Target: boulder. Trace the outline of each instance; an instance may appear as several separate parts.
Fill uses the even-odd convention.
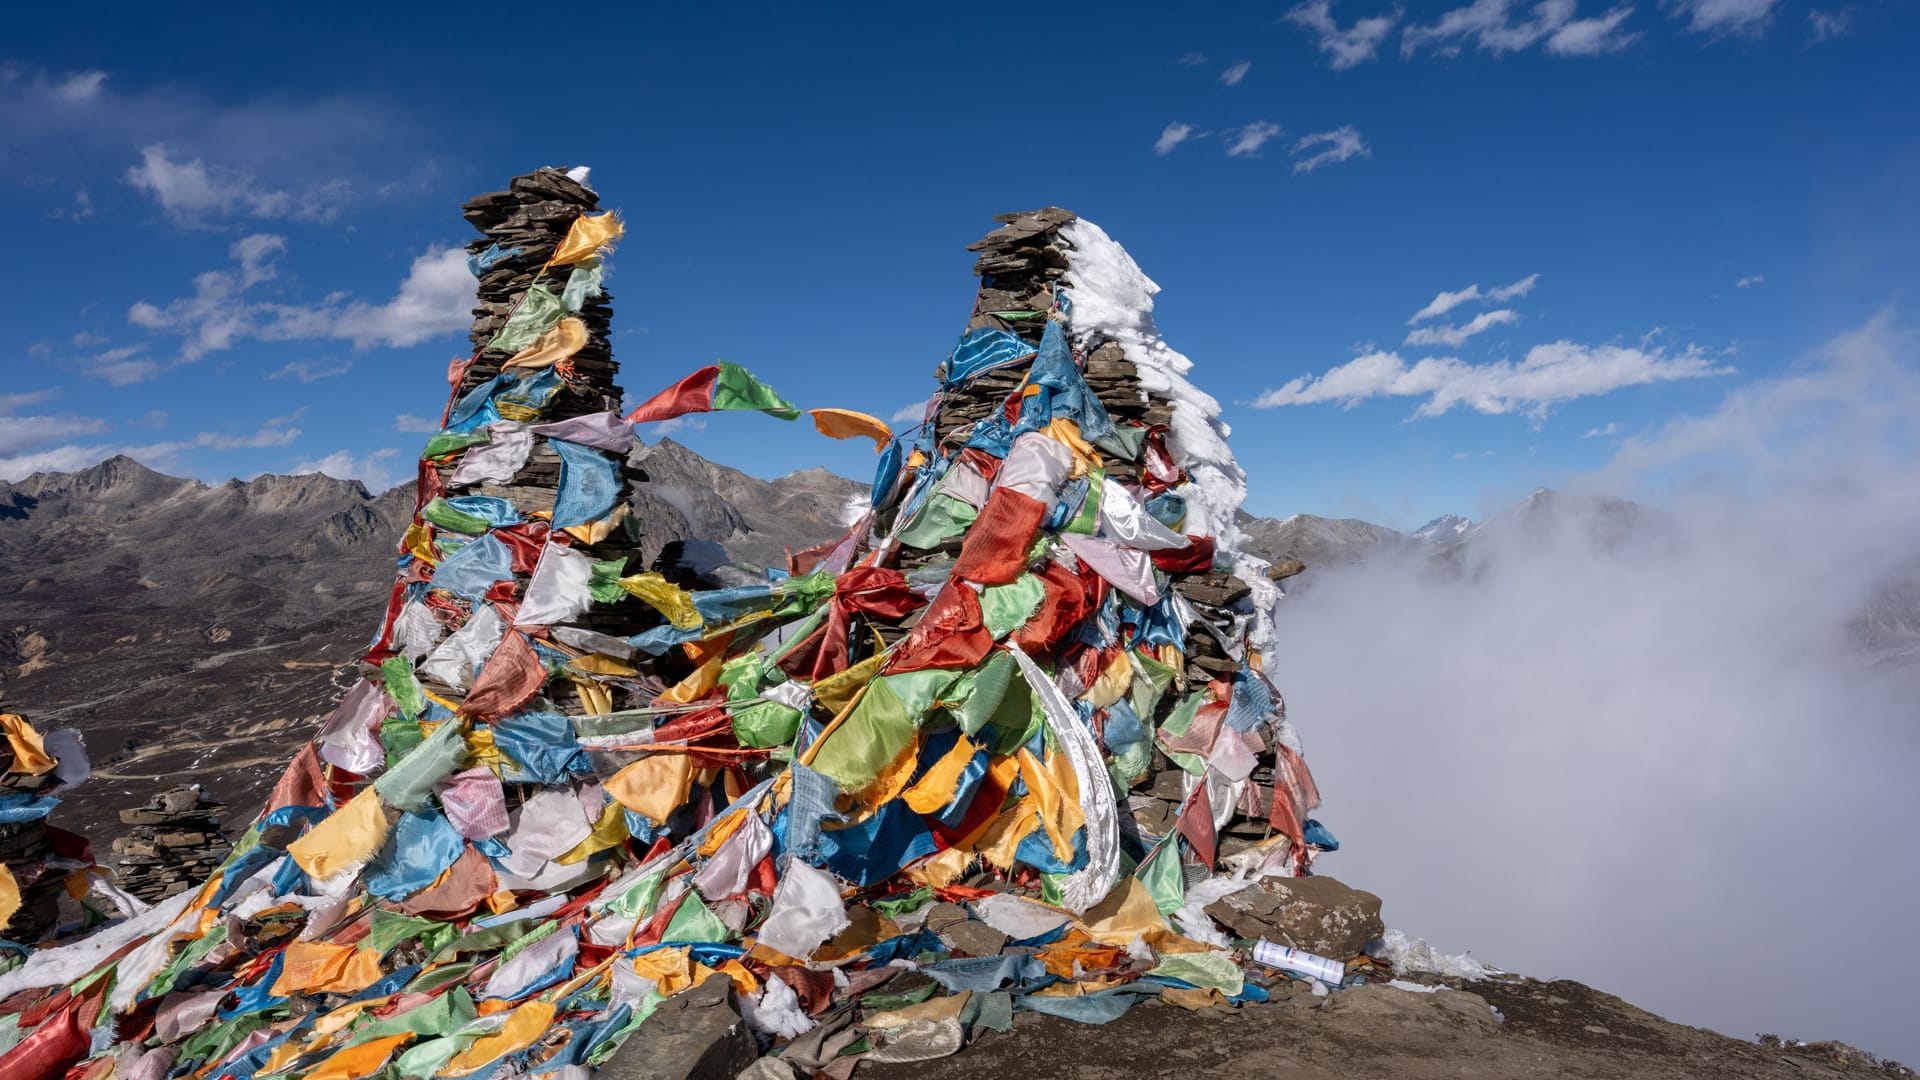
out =
[[[756,1061],[757,1046],[738,1010],[731,978],[717,972],[698,986],[665,1001],[596,1073],[603,1080],[732,1080]]]
[[[1206,907],[1205,912],[1239,937],[1264,939],[1342,961],[1360,955],[1368,942],[1384,936],[1380,897],[1351,888],[1326,875],[1290,878],[1267,877]]]

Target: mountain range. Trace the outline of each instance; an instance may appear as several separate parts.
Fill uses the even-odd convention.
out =
[[[73,473],[40,473],[0,487],[0,708],[25,714],[39,729],[80,728],[95,760],[94,779],[68,794],[61,823],[103,838],[118,831],[116,813],[185,778],[242,813],[250,813],[278,776],[287,751],[338,698],[369,638],[391,581],[395,546],[413,511],[409,486],[374,495],[357,482],[318,474],[261,476],[214,485],[166,476],[122,455]],[[732,561],[779,566],[787,553],[832,538],[868,486],[813,467],[768,482],[712,461],[669,439],[634,449],[633,461],[647,476],[632,505],[645,524],[647,559],[672,541],[716,541]],[[1571,523],[1603,550],[1663,533],[1661,515],[1625,500],[1566,495],[1544,489],[1482,523],[1448,514],[1409,534],[1359,519],[1297,514],[1284,519],[1241,517],[1248,550],[1273,562],[1292,557],[1322,571],[1405,557],[1471,578],[1474,554],[1507,540],[1540,545]],[[1881,588],[1854,627],[1864,648],[1881,655],[1920,655],[1920,558]],[[1311,589],[1317,576],[1309,573],[1286,584]]]

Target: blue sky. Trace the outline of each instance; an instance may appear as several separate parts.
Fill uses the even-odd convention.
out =
[[[1621,439],[1711,407],[1740,386],[1794,369],[1817,343],[1915,295],[1920,273],[1920,87],[1908,54],[1920,12],[1889,0],[1681,0],[1609,7],[1594,0],[1430,5],[1341,0],[1292,6],[1053,5],[1028,18],[895,9],[600,9],[574,23],[520,6],[466,5],[453,17],[400,7],[165,12],[151,6],[25,9],[0,51],[0,172],[13,232],[0,405],[0,477],[82,465],[118,450],[203,479],[321,467],[381,484],[397,481],[425,437],[404,420],[438,409],[445,361],[464,347],[461,201],[539,165],[589,164],[604,201],[631,222],[610,269],[624,386],[641,397],[718,358],[742,363],[797,402],[890,414],[932,390],[930,373],[960,331],[975,285],[965,247],[1002,211],[1059,203],[1100,223],[1160,282],[1159,325],[1225,407],[1258,514],[1353,514],[1408,528],[1446,510],[1474,514],[1603,464]],[[673,437],[759,476],[817,463],[864,478],[872,455],[757,416],[716,416]],[[1414,322],[1439,296],[1472,287],[1478,295]]]

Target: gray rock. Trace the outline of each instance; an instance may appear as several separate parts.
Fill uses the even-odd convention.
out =
[[[717,973],[698,986],[665,1001],[597,1072],[603,1080],[732,1080],[756,1061],[756,1044],[738,1010],[730,977]]]
[[[1360,954],[1368,942],[1384,935],[1380,898],[1370,893],[1349,888],[1334,878],[1323,876],[1292,878],[1266,878],[1207,907],[1205,912],[1240,937],[1265,939],[1343,961]]]

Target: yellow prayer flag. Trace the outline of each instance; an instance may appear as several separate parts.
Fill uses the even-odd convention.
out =
[[[502,371],[516,369],[531,371],[545,369],[572,356],[585,346],[588,340],[588,331],[583,321],[573,316],[561,320],[542,334],[534,343],[517,353],[502,365]]]
[[[57,763],[44,749],[41,736],[23,717],[13,714],[0,714],[0,724],[13,751],[13,762],[7,771],[32,775],[43,774],[55,768]]]
[[[343,870],[360,866],[373,857],[385,840],[389,827],[374,787],[369,786],[288,846],[288,855],[314,880],[324,880]]]
[[[646,817],[656,824],[663,824],[689,795],[693,776],[690,754],[682,752],[655,752],[621,769],[603,783],[605,791],[621,805]]]
[[[624,225],[616,214],[610,212],[597,215],[582,215],[574,220],[566,237],[549,261],[549,266],[564,266],[580,261],[610,247],[613,242],[624,235]]]
[[[452,1059],[443,1071],[443,1075],[464,1076],[504,1056],[527,1048],[543,1037],[551,1026],[556,1010],[553,1003],[532,999],[514,1009],[500,1029],[481,1037]]]

